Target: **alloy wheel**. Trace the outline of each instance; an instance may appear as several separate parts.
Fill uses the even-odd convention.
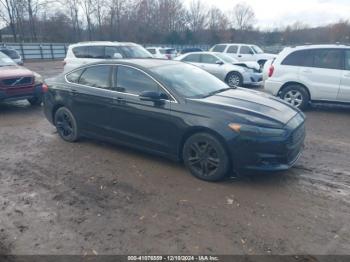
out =
[[[72,135],[74,131],[71,117],[65,112],[59,112],[56,119],[56,126],[60,135],[64,137],[68,137]]]
[[[303,100],[303,95],[297,90],[290,90],[284,95],[283,100],[291,104],[296,107],[298,107],[302,104]]]

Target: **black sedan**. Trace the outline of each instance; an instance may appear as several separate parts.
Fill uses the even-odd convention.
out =
[[[277,171],[289,169],[299,158],[303,145],[305,134],[303,113],[286,103],[266,94],[254,91],[228,87],[225,83],[198,67],[175,61],[132,59],[96,63],[84,66],[47,81],[49,87],[44,96],[44,111],[49,121],[55,125],[62,139],[73,142],[82,136],[94,137],[115,142],[184,162],[193,175],[206,181],[218,181],[231,172],[245,169],[252,170]]]

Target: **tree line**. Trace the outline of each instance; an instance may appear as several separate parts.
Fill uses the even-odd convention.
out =
[[[140,43],[175,44],[212,44],[222,42],[249,42],[264,45],[285,45],[311,43],[333,43],[337,42],[350,43],[350,23],[344,20],[337,23],[326,26],[311,28],[299,22],[283,28],[278,28],[271,30],[260,30],[252,7],[243,2],[233,6],[228,6],[226,13],[215,6],[207,6],[200,0],[193,0],[186,5],[183,0],[0,0],[0,23],[3,27],[0,31],[0,41],[21,42],[74,42],[92,40],[129,41]]]

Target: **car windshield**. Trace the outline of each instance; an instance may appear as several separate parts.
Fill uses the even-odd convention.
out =
[[[7,66],[15,66],[16,64],[13,60],[6,55],[0,52],[0,67]]]
[[[152,58],[152,54],[142,47],[140,46],[121,46],[119,47],[123,54],[123,57],[126,58]]]
[[[238,61],[238,60],[228,55],[221,53],[217,53],[219,54],[215,54],[216,56],[222,60],[227,63],[237,63]]]
[[[8,49],[4,49],[0,50],[3,53],[8,56],[12,59],[16,59],[20,58],[19,54],[14,50]]]
[[[252,45],[251,47],[254,51],[255,53],[260,54],[264,53],[264,51],[259,47],[255,45]]]
[[[206,97],[225,90],[230,89],[226,84],[214,76],[199,68],[195,66],[183,63],[185,64],[170,65],[155,67],[150,70],[156,74],[161,81],[167,86],[182,96],[188,98],[199,98]]]

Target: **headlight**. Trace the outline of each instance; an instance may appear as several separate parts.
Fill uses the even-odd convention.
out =
[[[269,137],[282,137],[286,135],[286,130],[282,129],[272,128],[267,128],[259,127],[248,125],[243,125],[234,123],[230,123],[232,124],[229,124],[229,128],[239,134],[247,136]]]
[[[34,81],[35,85],[38,85],[43,83],[44,82],[43,77],[39,74],[35,72],[34,73]]]

